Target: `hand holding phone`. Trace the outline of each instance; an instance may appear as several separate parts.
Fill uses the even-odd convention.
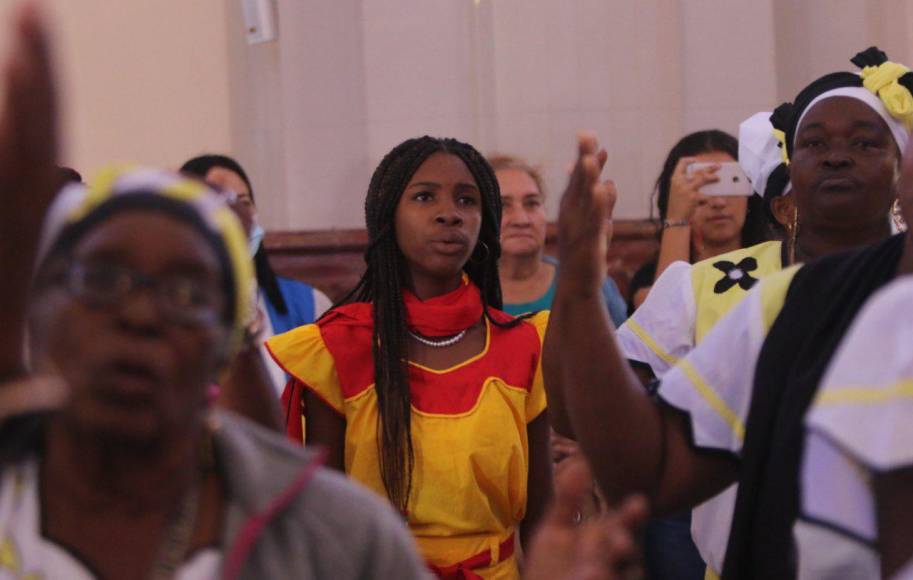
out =
[[[738,163],[733,161],[713,163],[707,162],[695,162],[688,165],[685,173],[690,176],[695,172],[716,166],[720,168],[713,174],[719,179],[711,183],[706,183],[698,189],[701,194],[711,196],[752,196],[753,190],[750,182]]]

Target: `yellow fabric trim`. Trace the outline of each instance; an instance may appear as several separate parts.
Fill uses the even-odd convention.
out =
[[[456,419],[470,416],[478,410],[489,390],[500,386],[510,391],[526,396],[528,396],[527,390],[521,387],[517,387],[509,384],[499,377],[495,376],[490,376],[485,379],[477,400],[471,408],[465,412],[456,414],[452,413],[431,413],[422,411],[418,409],[413,405],[411,407],[412,412],[423,417],[434,418]],[[346,403],[352,403],[369,391],[375,391],[375,386],[372,384],[368,390],[353,397],[346,399]]]
[[[653,339],[642,326],[637,323],[632,317],[625,321],[625,325],[658,357],[673,367],[678,363],[679,359],[665,352]]]
[[[778,241],[770,241],[743,248],[700,261],[691,267],[692,286],[695,306],[693,340],[694,345],[700,344],[720,320],[747,297],[748,292],[738,287],[734,287],[718,295],[713,289],[723,273],[713,265],[721,261],[727,261],[737,264],[746,258],[754,258],[757,263],[757,269],[749,273],[753,277],[760,280],[782,270],[782,243]]]
[[[705,382],[696,369],[688,359],[684,359],[677,365],[691,382],[700,395],[706,402],[727,424],[735,435],[741,440],[744,438],[745,429],[744,424],[739,417],[715,391]]]
[[[216,195],[203,183],[175,174],[162,173],[155,176],[159,179],[150,183],[150,191],[191,205],[217,233],[225,243],[234,274],[236,321],[231,346],[233,351],[239,346],[247,321],[243,317],[250,307],[254,273],[247,245],[247,237],[235,215],[227,206],[204,203],[207,195]],[[86,217],[99,206],[118,194],[118,182],[137,170],[132,166],[113,166],[101,170],[91,182],[84,200],[68,217],[71,222],[76,222]]]
[[[785,297],[795,275],[801,267],[801,264],[796,264],[782,271],[767,277],[761,281],[761,295],[762,321],[765,334],[770,328],[782,309],[785,301]]]
[[[201,182],[186,180],[180,180],[166,186],[161,192],[165,195],[182,201],[189,202],[197,199],[208,192],[208,188]]]
[[[814,403],[815,407],[824,406],[855,404],[878,405],[900,399],[913,399],[913,379],[904,379],[886,387],[877,388],[867,387],[848,387],[825,390],[818,395]]]
[[[69,217],[69,221],[73,222],[78,221],[85,217],[90,211],[112,196],[116,182],[126,171],[125,167],[115,166],[111,166],[100,170],[88,185],[86,196],[80,205],[75,208]]]
[[[480,402],[475,411],[467,416],[430,417],[412,412],[412,430],[416,461],[408,519],[424,560],[440,565],[450,565],[490,549],[493,537],[502,542],[523,519],[526,509],[529,468],[529,445],[524,407],[528,401],[527,393],[521,389],[507,388],[502,379],[487,380],[479,396]],[[377,441],[378,408],[375,389],[370,389],[363,395],[346,401],[346,471],[351,478],[385,498],[385,491],[380,475]],[[493,340],[511,340],[496,333]]]
[[[539,312],[525,320],[535,327],[539,336],[540,342],[544,340],[544,338],[550,318],[550,310],[544,310]]]
[[[481,352],[466,360],[450,367],[442,370],[433,369],[415,362],[409,361],[410,365],[430,373],[440,375],[450,373],[474,362],[485,356],[489,352],[491,334],[490,323],[486,317],[485,321],[486,327],[486,335],[485,346]]]
[[[335,361],[323,341],[319,326],[315,324],[309,324],[270,338],[266,343],[271,354],[284,370],[316,392],[324,401],[340,414],[344,414],[344,402],[341,385],[336,370]]]
[[[246,235],[233,212],[226,207],[220,207],[212,217],[221,234],[234,271],[235,289],[235,302],[237,325],[234,332],[232,349],[240,345],[244,332],[244,326],[250,322],[243,316],[249,309],[253,299],[251,290],[254,284],[254,277],[253,262],[250,257],[248,248]]]
[[[4,569],[8,570],[15,576],[20,574],[22,565],[22,561],[15,540],[12,536],[7,536],[0,544],[0,569]]]
[[[891,115],[902,122],[908,130],[913,129],[913,95],[903,86],[898,83],[899,78],[908,73],[910,69],[898,63],[887,61],[876,67],[871,66],[863,68],[861,75],[865,87],[880,98]]]
[[[776,138],[780,145],[779,147],[782,160],[784,164],[789,165],[790,161],[786,144],[786,137],[785,132],[777,129],[773,129],[773,134],[775,138]]]

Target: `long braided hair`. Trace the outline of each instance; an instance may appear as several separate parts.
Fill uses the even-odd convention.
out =
[[[452,154],[460,158],[472,174],[481,193],[482,222],[478,240],[464,271],[481,292],[485,317],[492,323],[501,326],[510,326],[519,322],[501,323],[491,318],[489,308],[502,309],[502,301],[497,263],[500,256],[499,234],[501,215],[500,191],[493,170],[473,146],[448,138],[442,139],[425,136],[404,141],[386,155],[373,174],[365,201],[365,211],[369,242],[365,255],[366,271],[354,289],[338,303],[373,302],[373,332],[372,349],[379,414],[377,441],[382,480],[389,499],[403,514],[407,512],[415,460],[411,432],[411,400],[408,377],[408,340],[405,308],[402,293],[408,278],[408,264],[397,243],[394,229],[396,208],[410,179],[428,157],[436,153]]]

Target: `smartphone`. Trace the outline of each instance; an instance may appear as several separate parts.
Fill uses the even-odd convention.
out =
[[[751,184],[738,162],[721,162],[719,170],[715,174],[720,181],[705,184],[699,189],[700,193],[710,196],[750,196],[754,193]],[[707,162],[697,162],[688,165],[686,171],[689,175],[697,170],[709,167],[716,164]]]

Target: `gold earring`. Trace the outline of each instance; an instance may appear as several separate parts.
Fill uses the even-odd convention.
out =
[[[907,224],[903,217],[899,199],[895,199],[891,211],[891,218],[897,232],[906,232],[908,228]]]
[[[788,251],[789,263],[791,265],[796,263],[796,256],[798,232],[799,228],[798,217],[798,210],[797,206],[794,206],[791,220],[787,227],[789,238],[788,245],[789,243]]]

